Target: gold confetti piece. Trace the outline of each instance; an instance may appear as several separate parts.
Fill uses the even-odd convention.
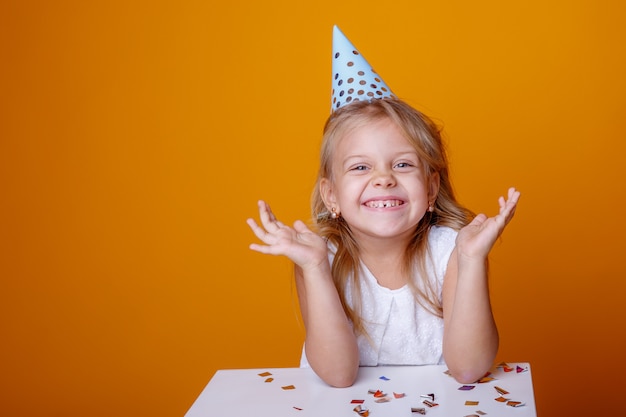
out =
[[[359,416],[364,417],[368,417],[369,415],[369,410],[366,408],[360,405],[358,405],[352,410],[355,411]]]
[[[508,406],[515,407],[520,407],[524,405],[522,402],[518,401],[508,401],[507,404]]]
[[[480,410],[477,410],[476,413],[480,415],[486,415],[487,413]]]
[[[390,398],[386,396],[385,397],[377,398],[375,401],[375,403],[385,403],[390,401]]]
[[[501,402],[503,403],[509,401],[509,399],[505,398],[501,396],[502,397],[495,398],[495,401]]]
[[[265,381],[263,382],[269,383],[273,381],[274,379],[270,377],[270,378],[265,379]]]
[[[477,406],[479,403],[479,401],[469,401],[469,400],[465,402],[465,405],[468,406]]]
[[[295,388],[295,386],[293,385],[289,385],[285,386],[280,387],[284,390],[294,390]]]
[[[424,415],[426,414],[426,409],[424,408],[411,408],[411,412],[414,413],[416,413]]]
[[[495,390],[501,395],[505,395],[510,393],[509,392],[505,390],[504,389],[497,386],[494,386]]]
[[[495,378],[489,376],[485,376],[477,381],[477,383],[484,383],[489,382],[495,380]]]
[[[257,374],[262,377],[266,377],[272,375],[270,372],[265,372]]]
[[[385,395],[382,391],[378,390],[373,393],[373,396],[377,398],[384,397]]]
[[[506,373],[513,371],[514,368],[513,368],[508,364],[506,362],[502,362],[495,366],[498,368],[502,368],[504,372],[508,372]]]
[[[439,405],[439,404],[432,402],[428,400],[424,400],[423,403],[429,407],[435,407]]]

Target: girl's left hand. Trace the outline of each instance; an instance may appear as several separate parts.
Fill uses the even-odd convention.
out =
[[[508,189],[508,198],[500,197],[499,200],[500,209],[498,214],[493,217],[488,217],[484,214],[479,214],[466,226],[460,230],[456,240],[458,255],[464,258],[486,258],[494,244],[514,215],[520,195],[521,194],[513,187]]]

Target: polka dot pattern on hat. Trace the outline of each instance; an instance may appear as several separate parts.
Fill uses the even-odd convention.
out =
[[[394,97],[393,93],[387,85],[359,52],[335,25],[333,35],[333,54],[332,69],[333,73],[332,82],[332,93],[331,112],[353,102],[361,100],[371,100],[379,98]]]

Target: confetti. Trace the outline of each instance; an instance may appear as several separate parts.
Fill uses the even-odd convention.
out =
[[[293,408],[299,411],[302,411],[304,409],[297,407],[294,406]]]
[[[498,368],[502,368],[504,371],[505,372],[509,372],[513,371],[514,368],[510,367],[507,363],[503,362],[502,362],[495,366]]]
[[[486,383],[495,380],[495,378],[488,376],[484,376],[484,377],[478,380],[477,383]]]
[[[286,386],[285,386],[280,387],[284,390],[294,390],[296,387],[293,385],[288,385]]]
[[[510,400],[501,396],[496,398],[495,397],[495,401],[501,402],[503,403],[508,401]]]
[[[475,386],[471,385],[464,385],[460,387],[459,386],[458,390],[467,391],[471,390],[475,388]]]
[[[351,404],[363,404],[364,402],[364,400],[360,399],[355,399],[351,401]]]
[[[390,398],[385,396],[386,397],[377,398],[375,401],[375,403],[385,403],[390,401]]]
[[[376,398],[384,397],[386,395],[380,390],[369,390],[368,393],[371,394]]]
[[[432,402],[433,401],[435,400],[435,394],[433,393],[429,393],[431,394],[423,394],[419,396],[422,398],[430,398]]]
[[[429,407],[435,407],[439,405],[439,404],[432,402],[428,400],[424,400],[423,403]]]
[[[466,417],[480,417],[476,414],[473,414],[465,416]]]
[[[468,406],[477,406],[479,403],[479,401],[473,401],[467,400],[469,401],[465,401],[465,405]]]
[[[497,386],[494,386],[495,390],[501,395],[505,395],[510,393],[509,392],[505,390],[504,389]]]
[[[393,392],[393,396],[397,399],[405,397],[405,393],[397,393]]]
[[[426,409],[424,408],[413,408],[412,406],[411,411],[412,413],[416,413],[424,415],[426,414]]]
[[[518,365],[516,367],[516,372],[519,373],[520,373],[528,371],[528,368],[523,368]]]
[[[520,407],[524,405],[522,402],[518,401],[508,401],[507,404],[508,406],[515,407]]]
[[[257,374],[262,377],[267,377],[273,375],[269,372],[265,372]]]
[[[369,410],[361,405],[358,405],[352,410],[355,411],[359,416],[364,417],[368,417],[369,415]]]
[[[389,381],[390,379],[384,376],[380,376],[382,377],[380,377],[378,378],[385,381]]]
[[[263,382],[269,383],[273,381],[274,379],[270,377],[270,378],[265,379],[265,381]]]
[[[477,410],[476,413],[480,415],[486,415],[487,413],[480,410]]]

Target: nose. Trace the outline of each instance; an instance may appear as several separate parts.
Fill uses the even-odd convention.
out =
[[[388,188],[392,187],[396,185],[396,181],[393,173],[389,170],[380,170],[376,171],[372,182],[375,187],[382,188]]]

